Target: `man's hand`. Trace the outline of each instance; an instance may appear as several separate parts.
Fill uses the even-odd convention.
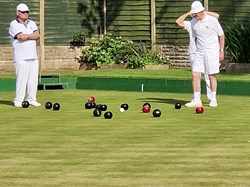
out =
[[[190,12],[188,12],[184,14],[179,17],[176,21],[176,22],[180,27],[184,28],[185,27],[184,23],[185,19],[189,16],[193,16],[192,15]]]
[[[224,60],[224,50],[220,50],[219,60],[222,61]]]
[[[17,34],[17,39],[21,41],[27,41],[29,38],[29,34],[19,34],[18,36]]]

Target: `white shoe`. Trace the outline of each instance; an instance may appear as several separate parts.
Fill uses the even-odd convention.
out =
[[[18,101],[14,101],[14,106],[17,107],[22,107],[22,103]]]
[[[190,102],[185,104],[186,107],[201,107],[202,105],[202,103],[200,102],[194,102],[193,100]]]
[[[218,106],[217,101],[211,101],[209,104],[210,107],[217,107]]]
[[[36,107],[40,107],[42,105],[36,101],[30,101],[29,104]]]

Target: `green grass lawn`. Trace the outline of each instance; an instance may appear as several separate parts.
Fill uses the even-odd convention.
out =
[[[38,92],[38,100],[43,104],[48,101],[61,103],[61,111],[46,110],[43,106],[39,108],[31,107],[26,109],[12,107],[14,92],[0,92],[0,186],[23,187],[59,186],[72,187],[76,186],[105,187],[138,187],[162,187],[171,186],[178,187],[185,186],[199,187],[204,186],[209,187],[213,186],[230,187],[250,187],[250,140],[249,109],[250,97],[232,96],[218,96],[219,107],[215,108],[210,108],[205,97],[203,97],[205,112],[201,114],[195,114],[195,109],[183,107],[179,110],[174,109],[174,105],[178,100],[183,104],[191,99],[189,94],[154,93],[148,92],[127,92],[84,90],[47,90]],[[111,120],[93,117],[92,110],[84,110],[84,105],[90,95],[96,96],[96,103],[107,104],[108,110],[112,111],[114,116]],[[159,118],[154,118],[151,113],[142,113],[141,109],[144,102],[150,102],[152,109],[159,108],[163,115]],[[129,104],[129,110],[122,113],[119,110],[120,105],[125,102]]]
[[[60,76],[67,77],[107,77],[126,78],[155,78],[174,79],[178,79],[180,80],[185,79],[190,79],[191,81],[191,71],[189,70],[178,69],[160,70],[151,70],[129,69],[110,69],[108,70],[102,70],[84,71],[78,70],[72,71],[74,70],[64,71],[43,71],[42,74],[53,74],[58,73],[62,75]],[[218,79],[218,81],[249,81],[250,83],[250,74],[248,73],[240,73],[236,74],[232,73],[221,73],[217,75]],[[14,73],[8,73],[10,72],[6,73],[2,73],[0,74],[0,78],[14,78]]]

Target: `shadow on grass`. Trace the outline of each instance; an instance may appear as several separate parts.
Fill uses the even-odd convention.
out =
[[[13,102],[12,101],[0,100],[0,104],[3,105],[8,105],[13,106]]]
[[[172,104],[176,104],[176,102],[181,102],[179,103],[184,104],[191,101],[181,100],[172,99],[164,98],[165,99],[161,98],[142,98],[138,100],[142,100],[144,102],[148,102],[161,103]]]

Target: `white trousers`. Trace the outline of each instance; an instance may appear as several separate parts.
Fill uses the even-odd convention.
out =
[[[14,100],[14,102],[22,102],[25,98],[25,100],[30,101],[36,101],[37,88],[38,84],[38,77],[39,65],[38,60],[26,60],[22,61],[18,61],[14,63],[14,67],[16,76],[16,96]]]

